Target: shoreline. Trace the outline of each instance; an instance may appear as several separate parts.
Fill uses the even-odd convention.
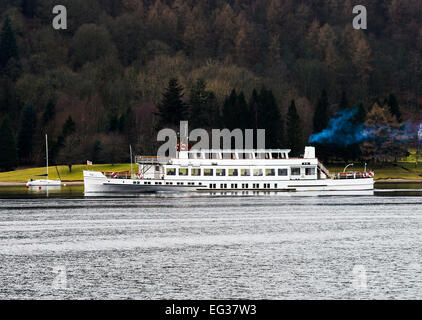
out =
[[[7,187],[26,186],[26,182],[6,182],[0,181],[0,187]],[[85,182],[81,181],[62,181],[62,185],[71,186],[83,186]]]
[[[379,183],[386,184],[413,184],[422,183],[422,180],[409,180],[401,178],[395,178],[391,179],[383,179],[375,180],[375,184],[381,184]],[[9,182],[1,181],[0,182],[0,187],[16,187],[21,186],[25,187],[26,186],[26,182],[18,182],[20,181],[13,182],[7,181]],[[65,186],[83,186],[84,184],[83,180],[77,181],[62,181],[62,185]]]

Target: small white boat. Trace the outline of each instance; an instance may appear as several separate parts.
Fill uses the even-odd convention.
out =
[[[56,180],[49,180],[48,177],[48,138],[46,134],[46,167],[47,173],[44,175],[40,175],[35,177],[46,177],[46,179],[41,179],[33,180],[32,178],[28,181],[26,185],[28,188],[31,187],[44,187],[42,186],[50,187],[54,187],[61,186],[61,181],[60,179]]]
[[[44,179],[40,179],[38,180],[28,181],[26,185],[26,186],[30,187],[47,186],[61,186],[61,181],[59,180],[52,180]]]

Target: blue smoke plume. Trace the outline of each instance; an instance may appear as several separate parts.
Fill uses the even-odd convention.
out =
[[[371,137],[372,135],[372,130],[370,130],[363,125],[356,125],[352,122],[354,117],[358,112],[357,107],[353,109],[348,109],[337,113],[338,117],[330,119],[328,127],[321,132],[311,135],[309,139],[309,143],[329,144],[333,144],[341,146],[348,146],[355,143],[359,143]]]
[[[347,109],[337,113],[338,117],[330,119],[328,127],[321,132],[311,135],[309,139],[309,143],[332,144],[339,146],[348,146],[352,144],[359,143],[372,139],[376,139],[376,141],[380,143],[387,138],[385,137],[377,137],[377,132],[384,130],[389,133],[389,137],[394,137],[394,142],[404,143],[417,139],[418,133],[412,124],[411,120],[408,121],[399,128],[392,128],[384,124],[379,124],[378,126],[368,127],[363,124],[358,125],[354,123],[354,117],[357,113],[359,109],[355,108],[353,109]]]

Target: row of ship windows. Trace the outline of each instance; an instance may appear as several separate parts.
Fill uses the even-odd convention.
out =
[[[188,152],[188,159],[230,159],[234,160],[241,159],[287,159],[288,157],[286,152],[274,152],[270,153],[266,152],[267,153],[257,152],[253,153],[249,152],[209,152]]]
[[[265,176],[274,176],[288,176],[288,168],[278,169],[271,168],[267,169],[227,169],[208,169],[192,168],[189,170],[188,168],[166,168],[166,176],[188,176],[190,171],[190,176],[214,176],[214,172],[216,177],[227,176],[251,176],[251,174],[254,176]],[[291,176],[301,176],[301,167],[291,167]],[[309,168],[305,168],[305,174],[310,176],[316,174],[316,170],[313,166]]]
[[[249,189],[249,185],[250,186],[254,189],[260,189],[261,187],[260,183],[249,184],[230,184],[230,188],[233,189],[238,189],[238,186],[242,185],[241,186],[242,189]],[[185,183],[183,182],[179,182],[175,183],[171,182],[167,182],[164,184],[169,185],[185,185]],[[267,183],[261,184],[263,189],[269,189],[271,188],[271,184]],[[228,189],[228,184],[219,184],[219,188],[222,189]],[[217,189],[217,184],[210,184],[209,187],[211,189]],[[194,186],[197,185],[193,182],[187,182],[186,185],[190,186]],[[145,182],[142,184],[147,185],[152,185],[152,182]],[[153,184],[158,185],[163,185],[163,183],[161,182],[156,182]],[[273,188],[277,189],[279,184],[275,184],[274,183]],[[140,184],[140,181],[134,181],[133,184]],[[202,183],[198,183],[197,186],[202,186]]]
[[[249,185],[250,187],[251,185],[252,189],[260,189],[261,187],[261,185],[258,183],[254,184],[241,184],[241,188],[244,189],[249,189]],[[264,183],[263,185],[262,183],[262,188],[265,189],[269,189],[271,188],[271,184]],[[230,188],[233,189],[238,189],[238,186],[240,186],[240,184],[230,184]],[[228,184],[220,184],[219,187],[221,189],[228,189]],[[210,184],[209,187],[211,189],[217,189],[217,184]],[[274,183],[273,188],[277,189],[278,188],[278,184],[275,184]]]
[[[149,181],[146,181],[142,183],[145,185],[153,185],[151,184],[158,185],[163,185],[164,183],[162,182],[155,182],[153,183]],[[175,183],[171,182],[165,182],[165,186],[166,185],[184,185],[186,184],[183,182],[179,182]],[[193,186],[197,185],[196,184],[193,182],[189,182],[185,185]],[[133,184],[141,184],[141,182],[139,181],[133,181]],[[202,183],[198,183],[199,186],[202,186]]]

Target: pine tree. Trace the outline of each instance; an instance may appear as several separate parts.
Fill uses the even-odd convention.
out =
[[[258,93],[256,89],[253,89],[253,91],[251,97],[249,101],[249,111],[251,118],[251,120],[252,128],[256,130],[257,128],[258,130],[258,120],[259,104],[259,100]]]
[[[366,118],[366,111],[364,106],[362,102],[358,102],[360,103],[355,104],[354,108],[357,108],[357,112],[353,119],[353,123],[356,125],[359,125],[364,123]]]
[[[319,99],[316,107],[314,116],[313,121],[313,131],[314,133],[318,133],[322,131],[327,127],[329,120],[328,110],[329,106],[328,98],[326,90],[323,90],[320,99]]]
[[[341,100],[339,104],[339,110],[343,110],[349,108],[349,106],[347,96],[345,91],[343,91],[342,94]]]
[[[227,97],[224,103],[223,110],[223,116],[225,127],[231,130],[238,128],[242,129],[242,130],[246,129],[251,128],[249,109],[242,91],[238,95],[234,89],[233,89],[229,97]]]
[[[43,114],[42,120],[42,124],[45,126],[46,125],[52,120],[54,119],[55,115],[55,106],[53,102],[51,101],[49,101]]]
[[[258,104],[259,108],[258,113],[258,129],[265,129],[266,142],[266,146],[270,148],[278,148],[283,141],[283,124],[278,106],[275,98],[271,90],[267,90],[264,86],[260,91],[258,97]]]
[[[17,166],[18,162],[17,148],[16,146],[15,139],[9,117],[7,115],[3,120],[2,124],[0,128],[0,169],[6,171],[11,170]]]
[[[401,126],[397,119],[392,115],[383,107],[375,103],[366,117],[365,126],[372,129],[372,133],[370,139],[367,139],[361,146],[362,153],[366,159],[378,161],[396,161],[400,158],[406,155],[407,151],[406,145],[402,142],[402,135]]]
[[[395,95],[394,94],[390,94],[387,101],[388,108],[392,116],[394,116],[400,124],[402,121],[402,117],[398,102],[398,101]]]
[[[37,116],[35,111],[33,105],[27,104],[24,108],[22,112],[20,127],[18,138],[18,145],[19,163],[28,163],[32,160],[32,156],[33,138],[36,130],[37,120]]]
[[[19,57],[15,34],[12,28],[10,18],[6,17],[0,36],[0,68],[4,68],[6,66],[10,59],[15,58],[17,61]]]
[[[37,4],[37,0],[22,0],[21,7],[22,12],[26,18],[34,18],[36,10]]]
[[[63,126],[62,130],[62,134],[65,138],[72,134],[76,132],[76,125],[71,116],[69,116]]]
[[[192,88],[190,94],[190,98],[189,102],[190,108],[190,112],[189,123],[192,128],[210,128],[214,122],[216,107],[215,94],[211,91],[206,91],[206,82],[202,79],[198,79]]]
[[[302,126],[300,118],[297,112],[297,108],[293,99],[290,106],[288,110],[286,122],[287,135],[287,143],[289,147],[292,151],[292,155],[298,156],[302,150]]]
[[[186,120],[188,115],[187,105],[182,100],[184,95],[183,91],[183,87],[179,84],[177,78],[171,78],[168,85],[163,95],[163,98],[161,102],[158,106],[158,115],[160,119],[159,123],[160,127],[171,126],[178,127],[181,120]]]

